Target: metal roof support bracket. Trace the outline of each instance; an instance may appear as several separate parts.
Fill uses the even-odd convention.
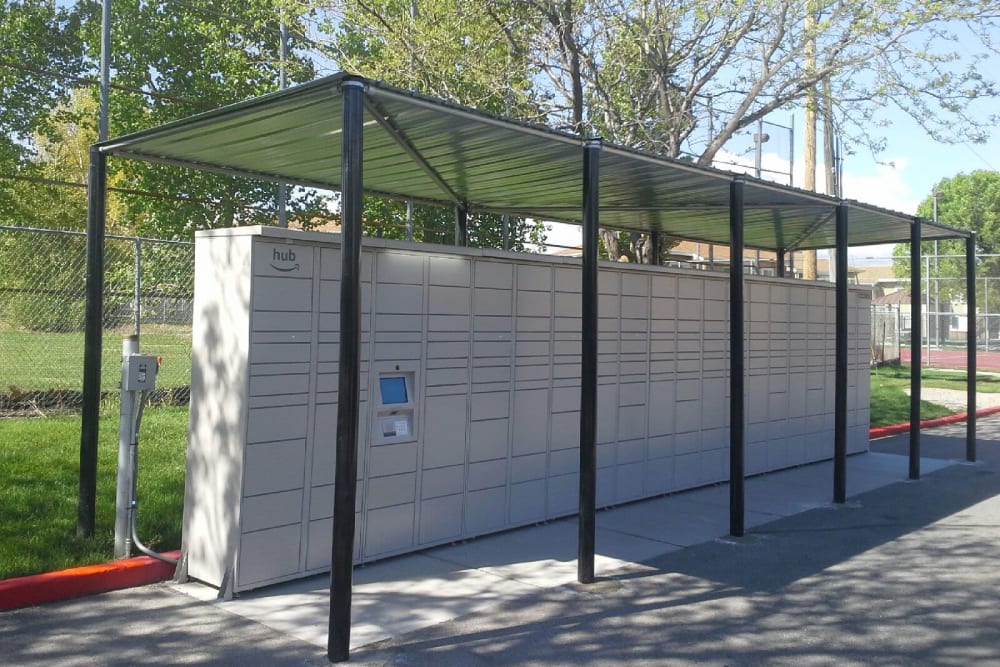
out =
[[[744,535],[745,514],[744,499],[745,463],[745,424],[744,415],[745,393],[744,338],[744,269],[743,265],[744,243],[744,179],[737,177],[730,184],[730,536],[739,537]]]
[[[393,139],[435,183],[449,199],[457,205],[462,205],[462,199],[441,176],[427,161],[402,130],[395,124],[390,115],[386,112],[373,100],[366,95],[364,101],[365,107],[378,123]]]
[[[101,388],[101,367],[103,324],[104,252],[106,217],[106,172],[107,156],[95,146],[91,146],[89,153],[89,175],[86,250],[84,373],[83,377],[82,416],[77,531],[80,536],[93,536],[95,527],[99,419]]]
[[[331,560],[330,607],[327,655],[331,662],[341,662],[349,659],[358,449],[358,428],[360,407],[361,287],[360,273],[363,199],[363,83],[347,79],[343,84],[342,183],[341,215],[342,221],[342,263],[340,293],[340,335],[334,512]]]
[[[967,337],[967,403],[966,460],[970,462],[976,462],[976,369],[977,365],[976,290],[975,281],[976,273],[975,258],[976,236],[973,232],[966,240]]]
[[[843,201],[838,204],[836,212],[836,270],[835,305],[836,309],[835,324],[835,402],[833,503],[846,503],[847,415],[848,369],[848,325],[849,317],[848,294],[848,239],[849,205]]]
[[[599,137],[585,142],[583,154],[583,206],[581,296],[582,300],[581,323],[581,386],[578,554],[578,582],[585,584],[595,582],[596,495],[597,460],[596,449],[597,430],[598,290],[598,253],[600,162],[602,141]]]
[[[922,299],[920,291],[921,281],[921,231],[922,221],[918,218],[914,218],[911,229],[911,378],[909,449],[909,480],[916,480],[920,478],[920,425],[921,413],[920,404],[921,398],[922,336]]]

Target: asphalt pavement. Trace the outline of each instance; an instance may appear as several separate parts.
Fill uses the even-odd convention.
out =
[[[1000,416],[980,421],[977,464],[958,463],[925,475],[917,482],[901,481],[851,497],[845,506],[825,505],[753,527],[743,539],[717,538],[624,567],[589,586],[571,584],[531,590],[461,617],[362,647],[353,653],[351,663],[378,665],[829,665],[1000,665],[1000,500]],[[227,611],[222,605],[195,600],[164,583],[0,614],[0,662],[15,665],[313,665],[326,663],[323,648]],[[964,423],[923,432],[922,456],[955,460],[964,458]],[[906,435],[872,442],[872,451],[902,455],[907,451]]]

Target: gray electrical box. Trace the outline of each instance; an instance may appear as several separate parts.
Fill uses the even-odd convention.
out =
[[[123,384],[122,389],[126,391],[152,391],[155,387],[156,376],[158,371],[158,360],[155,356],[139,354],[131,354],[123,357]]]

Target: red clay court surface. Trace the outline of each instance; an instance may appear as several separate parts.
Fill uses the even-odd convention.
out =
[[[927,364],[927,352],[925,348],[920,354],[925,366],[941,368],[966,368],[967,354],[965,350],[944,350],[930,349],[930,364]],[[977,351],[977,370],[986,371],[995,371],[1000,372],[1000,351]],[[909,364],[911,360],[911,349],[905,348],[900,350],[902,364]]]

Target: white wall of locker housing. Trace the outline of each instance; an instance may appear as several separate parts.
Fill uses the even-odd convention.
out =
[[[361,417],[355,561],[362,562],[575,513],[578,503],[581,285],[579,260],[365,239],[363,257]],[[341,258],[338,235],[256,227],[200,232],[197,241],[192,403],[183,544],[191,577],[238,591],[329,570],[332,524]],[[599,270],[598,506],[621,503],[729,479],[728,275],[606,262]],[[747,369],[747,473],[754,474],[832,457],[834,436],[834,285],[748,276],[746,293]],[[848,452],[866,450],[869,426],[868,343],[870,291],[852,288],[849,295]]]

